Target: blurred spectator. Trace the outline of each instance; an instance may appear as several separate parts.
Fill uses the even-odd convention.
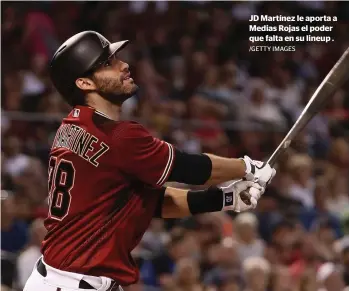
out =
[[[3,171],[9,174],[14,178],[18,177],[28,167],[30,163],[30,157],[22,153],[22,144],[19,138],[15,136],[8,136],[4,141],[3,147],[4,153],[6,159],[4,165]]]
[[[268,286],[269,281],[271,272],[271,268],[269,263],[266,259],[259,257],[250,257],[244,261],[243,266],[243,270],[246,277],[246,286],[245,291],[266,291]]]
[[[349,146],[348,142],[343,138],[338,138],[333,140],[331,148],[329,152],[329,161],[333,171],[333,179],[332,183],[333,189],[336,193],[332,195],[337,196],[337,199],[347,200],[349,193]],[[345,210],[341,209],[341,213]],[[343,201],[344,202],[343,206],[347,204]]]
[[[337,216],[337,217],[341,218],[347,214],[349,210],[349,196],[344,188],[347,186],[341,184],[344,180],[338,183],[339,180],[337,176],[336,170],[332,167],[328,170],[328,175],[325,179],[328,177],[328,188],[326,204],[327,204],[327,208],[332,214]]]
[[[308,208],[312,208],[314,205],[314,199],[313,195],[314,187],[314,182],[312,176],[313,163],[310,157],[306,155],[298,154],[290,158],[289,163],[289,169],[293,182],[289,190],[290,197],[302,203],[302,205]]]
[[[137,252],[137,256],[141,256],[145,258],[150,257],[146,255],[148,253],[151,255],[158,254],[164,251],[164,249],[168,242],[170,238],[164,227],[164,221],[160,219],[153,219],[149,228],[144,235],[140,243],[135,252]],[[136,251],[139,249],[139,252]]]
[[[319,283],[320,287],[319,291],[329,291],[344,290],[345,285],[343,281],[341,272],[336,267],[333,263],[326,263],[322,265],[321,266],[317,273],[317,280]]]
[[[275,223],[272,229],[271,241],[268,247],[265,251],[266,252],[266,256],[272,263],[279,264],[288,265],[292,263],[294,259],[295,251],[294,249],[296,245],[303,233],[296,224],[295,222],[288,220],[282,220]]]
[[[264,253],[264,245],[263,241],[258,238],[258,232],[257,234],[258,226],[258,222],[257,218],[254,214],[250,213],[244,213],[237,216],[235,220],[237,245],[235,246],[237,249],[239,257],[241,262],[245,261],[248,257],[263,257]]]
[[[197,258],[197,254],[199,254],[199,247],[193,236],[189,234],[187,234],[180,229],[174,231],[170,240],[167,245],[167,249],[160,253],[155,255],[154,258],[149,259],[144,261],[141,267],[141,271],[142,277],[143,282],[148,285],[157,287],[162,286],[168,282],[171,278],[176,266],[176,262],[182,258],[186,257],[190,257]]]
[[[170,286],[168,287],[163,285],[163,290],[168,290],[199,291],[204,291],[199,280],[200,276],[200,270],[197,261],[190,258],[183,258],[178,261],[174,274],[174,284],[175,284],[174,288]]]
[[[234,278],[235,283],[240,286],[242,282],[239,271],[240,263],[236,247],[237,245],[231,238],[227,238],[220,244],[216,244],[211,246],[208,251],[208,259],[209,265],[214,267],[208,270],[205,274],[203,278],[204,283],[209,286],[219,286],[228,283],[230,279]]]
[[[28,238],[27,228],[27,224],[23,221],[17,219],[16,214],[16,207],[17,207],[15,199],[12,194],[5,199],[1,201],[2,206],[1,217],[1,250],[7,252],[11,253],[16,254],[25,246]]]
[[[282,128],[286,126],[286,121],[280,110],[277,105],[274,104],[269,101],[266,96],[267,88],[267,84],[261,79],[255,79],[250,81],[248,87],[251,93],[246,97],[248,98],[246,106],[245,112],[240,113],[241,119],[246,119],[252,121],[261,122],[267,125],[269,125]]]
[[[326,201],[327,191],[326,184],[319,180],[317,183],[314,194],[315,196],[315,204],[316,208],[309,209],[305,209],[300,212],[300,219],[303,224],[307,229],[311,229],[313,227],[318,227],[320,223],[325,222],[327,226],[330,226],[335,232],[335,236],[338,238],[342,236],[341,222],[336,216],[329,212],[326,206]]]
[[[271,70],[271,78],[270,99],[277,103],[284,109],[288,112],[292,114],[296,110],[297,110],[300,102],[300,98],[302,91],[302,86],[297,81],[294,77],[293,69],[290,64],[282,61],[286,56],[284,52],[278,53],[280,54],[275,54]]]
[[[306,235],[301,238],[299,248],[296,254],[294,262],[290,266],[290,271],[292,278],[293,282],[295,282],[296,286],[300,286],[305,283],[304,281],[309,279],[304,276],[304,273],[310,272],[314,272],[321,264],[325,260],[325,256],[321,253],[320,247],[316,243],[316,238],[311,235]]]
[[[271,290],[276,291],[292,291],[294,290],[294,286],[292,280],[291,275],[288,268],[280,265],[276,265],[275,267],[274,265],[274,270],[272,271],[271,284]]]
[[[15,284],[16,270],[16,257],[21,250],[23,249],[27,242],[28,237],[27,228],[27,224],[23,221],[16,218],[16,206],[13,194],[1,200],[1,265],[2,269],[1,274],[1,284],[11,288]]]
[[[25,284],[31,273],[33,269],[33,267],[37,261],[41,256],[41,244],[46,234],[46,230],[44,226],[44,223],[42,219],[38,219],[33,221],[31,225],[29,230],[30,234],[30,242],[28,246],[19,256],[17,260],[18,283],[20,288],[23,289]]]

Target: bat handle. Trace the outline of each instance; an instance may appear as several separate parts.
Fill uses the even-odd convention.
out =
[[[267,162],[271,167],[275,166],[276,162],[280,155],[286,151],[286,149],[290,146],[291,142],[289,141],[283,141],[274,152],[269,158]]]
[[[282,151],[277,151],[279,152],[275,152],[272,156],[271,155],[267,162],[272,168],[276,163],[276,161],[281,152]]]
[[[280,151],[275,151],[270,157],[267,162],[271,167],[274,167],[278,158],[280,155],[281,154],[285,151],[283,150],[278,150]]]
[[[240,197],[243,202],[247,205],[250,205],[251,203],[250,199],[251,197],[251,196],[248,191],[249,190],[245,190],[241,192]]]

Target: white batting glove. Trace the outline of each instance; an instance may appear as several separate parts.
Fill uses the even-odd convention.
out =
[[[255,182],[243,180],[239,180],[232,183],[225,187],[219,187],[223,190],[224,200],[223,210],[232,210],[236,212],[240,212],[250,210],[256,208],[259,199],[266,189]],[[250,204],[246,204],[241,198],[240,193],[246,190],[250,196]]]
[[[249,181],[253,181],[256,182],[263,187],[266,187],[267,184],[269,184],[275,175],[277,171],[268,164],[261,161],[253,160],[247,156],[243,156],[245,157],[241,159],[245,162],[246,168],[246,174],[244,178]]]

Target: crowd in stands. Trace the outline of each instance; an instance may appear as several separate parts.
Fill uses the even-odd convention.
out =
[[[155,135],[188,152],[208,152],[227,157],[240,157],[246,154],[255,159],[266,160],[291,127],[318,86],[349,44],[349,3],[332,1],[292,2],[261,1],[227,2],[200,1],[186,2],[160,1],[108,2],[25,1],[2,3],[1,176],[1,290],[22,290],[40,253],[40,245],[46,233],[43,221],[47,215],[47,163],[52,140],[61,120],[71,109],[56,92],[49,79],[48,68],[51,57],[60,44],[69,37],[83,30],[96,30],[112,41],[128,39],[132,42],[119,54],[129,64],[132,76],[141,88],[139,94],[126,101],[123,107],[123,118],[138,120]],[[293,142],[292,147],[279,159],[276,176],[253,212],[243,213],[218,212],[177,220],[154,219],[133,255],[140,269],[140,282],[125,290],[134,291],[328,291],[349,290],[349,83],[335,92],[325,109],[319,113]],[[333,42],[299,43],[294,52],[249,52],[249,18],[251,14],[320,16],[326,15],[339,17],[333,28]],[[179,188],[191,185],[174,184]]]

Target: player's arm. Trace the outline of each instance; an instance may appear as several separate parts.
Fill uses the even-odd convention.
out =
[[[171,187],[163,188],[164,191],[159,200],[155,216],[165,218],[180,218],[202,213],[215,212],[223,210],[232,210],[238,212],[244,211],[255,208],[260,197],[264,192],[264,188],[258,184],[250,181],[238,181],[232,183],[228,186],[219,188],[219,187],[212,186],[204,190],[195,191],[175,188]],[[245,204],[241,199],[239,194],[248,188],[251,196],[249,205]]]
[[[236,179],[243,178],[246,174],[246,164],[243,159],[227,158],[220,157],[212,154],[206,154],[209,158],[211,162],[212,167],[211,168],[211,172],[210,177],[205,184],[211,185],[215,185],[220,184],[226,181]]]
[[[213,185],[218,185],[227,181],[244,178],[251,181],[258,177],[260,185],[264,186],[269,183],[275,174],[275,170],[271,168],[269,164],[265,164],[261,162],[252,160],[246,156],[241,159],[220,157],[212,154],[189,154],[174,148],[175,156],[172,169],[168,179],[168,181],[174,181],[194,185],[204,185],[208,186]]]
[[[255,164],[256,163],[246,156],[242,159],[224,158],[209,154],[192,154],[186,153],[175,148],[170,144],[153,137],[143,126],[137,123],[130,123],[124,130],[114,137],[115,141],[117,155],[115,159],[119,166],[125,173],[135,177],[145,183],[154,186],[161,187],[166,181],[174,181],[194,185],[217,185],[230,180],[245,178],[248,180],[253,180],[255,173],[264,169],[268,172],[268,180],[272,175],[272,170],[269,165],[263,166]]]
[[[227,158],[221,157],[211,154],[192,154],[186,153],[177,149],[174,149],[175,155],[174,164],[171,172],[168,181],[174,181],[194,185],[217,185],[230,180],[240,179],[246,176],[246,164],[243,159]]]

